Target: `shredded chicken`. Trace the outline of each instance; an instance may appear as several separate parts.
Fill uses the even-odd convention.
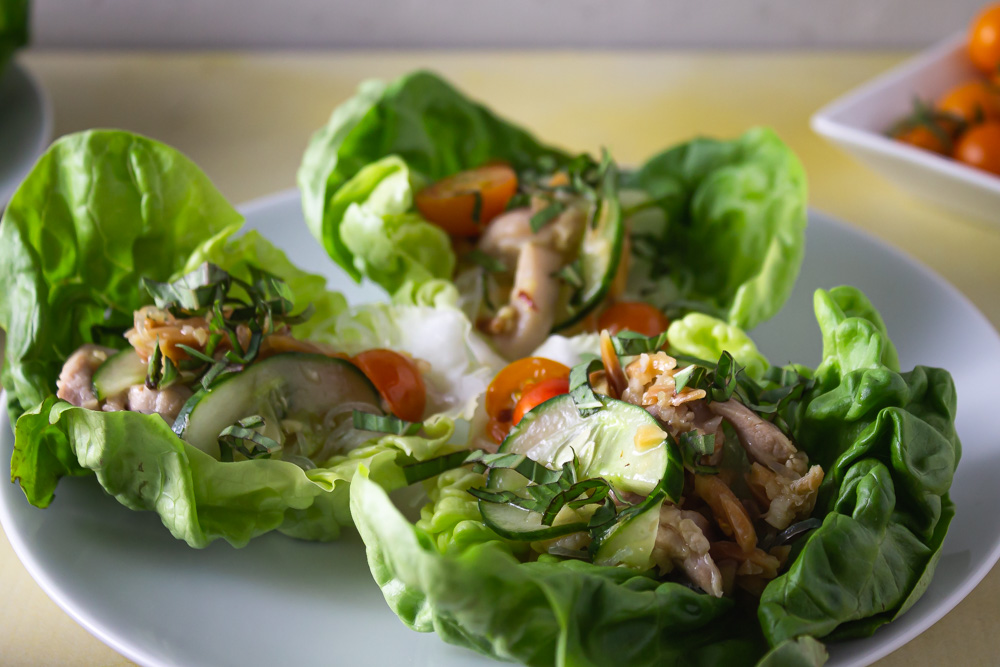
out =
[[[808,517],[814,507],[819,487],[824,475],[822,468],[816,465],[809,467],[808,458],[804,452],[800,452],[789,439],[777,426],[761,417],[737,400],[731,399],[725,402],[713,402],[708,406],[714,413],[725,418],[735,429],[742,445],[754,462],[747,480],[754,494],[768,509],[764,516],[766,522],[778,529],[784,529],[796,520]]]
[[[183,344],[202,351],[210,336],[208,321],[202,318],[177,319],[171,313],[153,306],[146,306],[134,312],[134,327],[125,333],[125,337],[136,350],[142,360],[147,361],[152,354],[158,342],[163,354],[175,362],[188,358],[187,354],[176,346]],[[249,331],[247,331],[247,343],[249,340]]]
[[[712,596],[721,597],[723,593],[722,575],[709,553],[710,544],[704,533],[708,528],[708,522],[700,513],[684,510],[672,505],[664,505],[660,512],[660,520],[653,551],[653,559],[663,571],[671,571],[675,565],[680,567],[693,583]]]
[[[694,406],[706,395],[704,390],[685,387],[680,393],[676,393],[674,375],[679,371],[676,360],[663,352],[643,353],[625,367],[628,386],[621,394],[622,400],[641,406],[665,425],[668,431],[675,437],[681,433],[696,430],[703,434],[716,434],[716,449],[720,451],[724,435],[719,427],[721,421],[713,421],[713,415],[706,415],[704,410],[695,410]]]
[[[559,294],[559,286],[553,275],[559,268],[562,262],[558,254],[534,243],[527,243],[520,248],[510,303],[499,311],[490,328],[495,334],[494,341],[500,353],[509,358],[515,359],[526,356],[543,342],[548,335],[554,322],[556,305]]]
[[[160,390],[152,389],[140,384],[130,387],[127,393],[127,410],[149,414],[159,414],[168,424],[172,425],[182,407],[193,392],[187,387],[180,385],[173,385]]]
[[[116,350],[98,345],[86,344],[80,348],[69,357],[65,363],[57,381],[57,397],[79,407],[95,410],[99,408],[99,402],[93,390],[93,374]]]
[[[824,472],[820,466],[812,465],[804,476],[794,479],[780,476],[758,463],[754,463],[747,480],[755,495],[764,500],[769,509],[763,517],[765,521],[779,530],[783,530],[796,521],[808,518],[814,508],[819,487],[824,477]]]
[[[494,219],[486,228],[478,244],[479,250],[500,260],[509,268],[513,268],[518,262],[521,248],[527,243],[533,243],[558,253],[564,264],[574,258],[585,227],[585,217],[579,209],[571,206],[560,215],[540,229],[537,233],[532,231],[530,223],[531,216],[548,203],[537,202],[530,208],[526,207],[512,210]]]
[[[726,419],[736,431],[740,441],[750,457],[780,475],[792,479],[797,478],[805,474],[808,467],[808,459],[804,453],[798,451],[794,445],[776,425],[763,419],[737,399],[731,399],[724,402],[712,402],[709,406],[714,413]]]

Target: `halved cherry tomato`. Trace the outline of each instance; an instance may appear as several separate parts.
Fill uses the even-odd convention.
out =
[[[552,398],[569,392],[569,378],[552,378],[530,385],[524,390],[513,411],[511,424],[516,426],[524,416],[528,412],[538,405]]]
[[[993,120],[1000,119],[1000,94],[995,86],[987,82],[978,80],[964,83],[952,89],[937,102],[937,111],[948,113],[963,120],[970,125],[980,123],[986,120]]]
[[[515,408],[527,387],[549,379],[568,378],[570,370],[567,366],[555,361],[539,357],[527,357],[512,362],[499,372],[487,389],[485,400],[485,409],[491,420],[486,430],[497,444],[502,441],[513,425],[513,416]]]
[[[408,357],[388,349],[374,349],[362,352],[351,359],[372,382],[395,416],[406,421],[417,422],[422,420],[426,402],[426,388],[422,377],[414,361]]]
[[[612,305],[600,314],[597,321],[597,331],[607,329],[612,336],[626,329],[646,336],[657,336],[669,327],[670,321],[660,310],[648,304],[641,302],[620,301]]]
[[[1000,122],[993,121],[976,126],[966,131],[960,138],[955,148],[953,157],[959,161],[971,166],[1000,175]]]
[[[504,211],[508,203],[516,192],[518,183],[516,173],[506,164],[491,164],[474,169],[460,172],[437,182],[417,193],[415,202],[418,210],[429,221],[438,225],[451,235],[473,237],[481,234],[485,225]],[[477,198],[479,203],[477,212]]]
[[[970,58],[975,66],[988,75],[995,74],[1000,66],[1000,2],[986,7],[979,13],[970,26],[968,41],[968,49]]]

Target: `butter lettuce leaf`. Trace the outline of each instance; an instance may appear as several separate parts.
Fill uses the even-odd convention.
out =
[[[436,631],[443,640],[501,660],[518,661],[531,666],[629,664],[637,667],[674,664],[704,664],[751,665],[766,649],[751,625],[737,626],[733,601],[704,595],[678,583],[662,583],[624,568],[600,567],[585,562],[544,560],[524,563],[515,557],[510,546],[477,526],[475,504],[459,498],[468,482],[459,476],[450,481],[459,485],[452,494],[445,483],[436,493],[442,506],[429,530],[410,524],[393,505],[383,489],[362,474],[351,485],[351,512],[366,544],[370,568],[390,607],[408,627],[421,632]],[[443,542],[435,539],[435,528],[447,536]]]
[[[11,462],[12,474],[31,503],[43,508],[52,502],[60,477],[93,474],[105,490],[131,509],[156,512],[172,534],[197,548],[222,538],[239,547],[258,534],[273,530],[312,540],[335,539],[350,522],[347,488],[360,464],[390,490],[403,486],[402,463],[435,456],[454,434],[454,420],[440,414],[449,406],[461,411],[470,382],[482,384],[482,361],[463,347],[471,328],[457,309],[444,310],[434,322],[434,334],[449,344],[435,348],[412,336],[428,306],[372,306],[368,315],[350,312],[342,295],[327,290],[325,279],[296,268],[281,251],[253,230],[240,235],[242,219],[197,167],[173,148],[127,132],[105,131],[71,135],[54,144],[21,186],[0,224],[0,285],[9,298],[0,301],[0,321],[9,336],[4,376],[15,426],[15,448]],[[405,437],[348,430],[337,454],[307,470],[275,458],[222,463],[182,441],[159,415],[94,411],[75,407],[55,397],[56,381],[65,359],[84,342],[126,347],[122,333],[133,324],[133,311],[152,301],[139,287],[142,276],[163,282],[179,276],[209,260],[241,278],[249,279],[251,263],[284,279],[299,310],[312,304],[314,316],[293,328],[296,335],[347,348],[349,344],[389,347],[431,357],[429,383],[438,393],[419,434]],[[465,352],[465,366],[453,363]]]
[[[795,443],[827,472],[813,516],[823,524],[796,540],[789,565],[764,590],[759,606],[736,604],[634,572],[532,553],[528,544],[501,539],[486,526],[469,488],[484,486],[483,476],[465,469],[449,471],[426,484],[430,500],[413,526],[402,518],[375,483],[356,478],[351,490],[351,510],[368,551],[369,566],[389,605],[407,626],[419,631],[436,631],[444,640],[501,659],[540,665],[654,664],[659,665],[714,664],[821,665],[828,657],[822,642],[867,635],[908,610],[928,587],[954,508],[947,495],[961,451],[954,425],[956,392],[948,372],[921,366],[902,374],[883,323],[871,303],[854,288],[840,287],[815,293],[815,310],[824,342],[823,357],[816,371],[788,367],[793,382],[807,379],[784,407]],[[779,377],[739,328],[699,313],[675,322],[670,343],[707,359],[726,349],[759,366],[766,387],[774,389]]]
[[[55,380],[65,359],[83,343],[94,342],[121,348],[126,344],[120,334],[132,324],[132,312],[150,301],[140,287],[141,276],[164,282],[183,267],[189,255],[209,237],[243,221],[241,216],[220,194],[205,174],[179,151],[150,139],[124,131],[96,130],[66,136],[53,144],[38,162],[12,198],[0,222],[0,324],[7,336],[2,379],[12,423],[23,412],[55,393]]]
[[[944,370],[920,366],[901,374],[895,350],[885,333],[885,325],[864,295],[854,288],[842,287],[815,294],[815,308],[824,339],[823,360],[816,372],[816,386],[800,404],[794,440],[826,473],[815,514],[825,523],[809,537],[789,571],[769,584],[760,602],[759,617],[766,636],[773,643],[804,635],[835,638],[867,636],[911,607],[926,588],[938,560],[954,507],[947,494],[961,455],[961,445],[955,430],[956,394],[951,376]]]
[[[623,186],[640,190],[654,208],[635,216],[631,224],[632,264],[628,289],[632,297],[666,308],[691,309],[709,313],[747,330],[775,315],[790,295],[803,258],[807,195],[805,171],[795,155],[771,130],[756,127],[733,141],[699,138],[673,147],[653,157],[625,179]]]
[[[356,95],[336,108],[326,125],[313,135],[298,172],[304,216],[310,229],[334,261],[357,280],[364,274],[392,294],[408,281],[418,283],[435,278],[450,278],[456,260],[446,233],[411,212],[414,192],[425,184],[493,160],[505,160],[517,168],[528,168],[544,155],[562,161],[566,154],[538,142],[531,134],[470,99],[432,72],[416,71],[388,83],[373,80],[362,83]]]

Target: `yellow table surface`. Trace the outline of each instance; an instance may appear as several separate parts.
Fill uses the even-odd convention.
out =
[[[810,178],[810,204],[893,244],[927,264],[964,292],[996,326],[1000,324],[1000,302],[995,295],[1000,279],[1000,232],[977,226],[958,216],[916,201],[816,136],[808,127],[808,116],[828,101],[907,57],[905,53],[470,53],[176,54],[71,53],[27,53],[20,59],[39,79],[54,102],[56,135],[94,127],[118,127],[144,133],[178,147],[201,165],[231,202],[241,202],[294,185],[295,172],[309,136],[365,77],[390,77],[419,66],[436,69],[504,115],[516,119],[548,141],[583,151],[607,146],[621,163],[636,163],[660,149],[699,133],[730,137],[757,124],[773,126],[802,159]],[[92,637],[48,599],[19,562],[5,538],[0,538],[0,664],[47,665],[127,665],[131,663]],[[967,599],[922,635],[877,664],[886,666],[991,665],[1000,661],[1000,569],[995,568]]]

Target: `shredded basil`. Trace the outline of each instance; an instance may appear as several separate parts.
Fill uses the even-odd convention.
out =
[[[234,461],[234,453],[239,453],[249,459],[262,458],[268,458],[275,452],[280,450],[281,446],[278,442],[264,435],[257,430],[265,425],[264,419],[259,415],[254,415],[240,420],[235,424],[225,428],[219,435],[218,440],[220,447],[221,461]]]
[[[565,204],[557,200],[553,200],[545,207],[531,216],[529,223],[533,232],[536,233],[559,216],[566,208]]]
[[[625,330],[611,337],[611,340],[616,353],[620,356],[631,356],[658,351],[667,343],[668,337],[665,331],[655,336],[649,337],[643,335],[629,330]]]
[[[502,273],[508,271],[507,267],[501,260],[478,249],[474,249],[465,255],[465,258],[484,269],[490,273]]]
[[[391,415],[378,415],[354,409],[352,416],[354,429],[377,432],[403,436],[409,436],[417,434],[423,426],[422,422],[415,423],[403,420]]]
[[[598,359],[579,364],[571,369],[569,381],[569,393],[582,417],[590,416],[605,406],[595,393],[590,383],[590,374],[603,369],[603,363]]]

